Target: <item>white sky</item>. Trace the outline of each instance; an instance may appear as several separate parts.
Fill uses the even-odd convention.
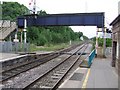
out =
[[[40,10],[44,10],[48,13],[50,14],[67,13],[77,13],[94,12],[105,12],[105,27],[106,25],[109,29],[109,25],[118,15],[118,3],[120,0],[36,0],[37,4],[37,9]],[[80,31],[84,33],[83,34],[89,37],[90,38],[96,35],[96,27],[94,26],[95,27],[87,26],[72,26],[72,29],[76,32]],[[15,1],[21,3],[19,4],[23,4],[28,7],[29,7],[29,2],[32,0],[1,0],[4,1],[10,1],[14,2]]]

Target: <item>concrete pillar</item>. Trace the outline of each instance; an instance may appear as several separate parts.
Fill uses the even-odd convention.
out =
[[[96,33],[96,55],[97,57],[97,53],[98,45],[98,34],[99,28],[97,28]]]
[[[103,45],[103,57],[107,57],[105,56],[106,44],[106,39],[105,35],[106,31],[106,28],[102,28],[103,34],[103,40],[104,38]]]

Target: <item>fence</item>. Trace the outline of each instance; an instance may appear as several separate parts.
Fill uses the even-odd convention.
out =
[[[29,50],[30,44],[28,43],[24,44],[19,42],[12,42],[8,41],[10,42],[0,42],[0,52],[3,53],[12,53],[25,52],[29,52]]]
[[[89,68],[95,56],[96,52],[95,48],[90,54],[89,57],[88,64]]]

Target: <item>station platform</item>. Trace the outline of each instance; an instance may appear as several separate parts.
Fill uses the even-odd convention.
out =
[[[14,53],[0,53],[0,66],[1,68],[0,69],[5,70],[11,68],[15,66],[17,66],[21,65],[26,62],[32,61],[39,58],[44,54],[47,54],[51,52],[31,52],[33,53],[29,52],[31,53],[27,52],[26,53],[24,52],[20,52],[16,54]]]
[[[51,52],[45,51],[35,51],[37,52],[27,53],[23,52],[19,52],[15,54],[16,53],[0,53],[0,62],[7,61],[11,60],[12,59],[23,57],[27,56],[27,55],[31,54],[35,55],[34,54],[38,55],[43,54],[47,54],[53,52],[52,50]]]
[[[79,88],[87,88],[85,89],[90,88],[96,89],[99,88],[105,88],[109,90],[110,89],[118,90],[118,75],[114,67],[111,67],[111,58],[95,58],[93,61],[93,62],[90,68],[83,68],[79,67],[72,73],[68,79],[63,82],[59,88],[61,90],[65,88],[73,89],[74,90],[76,87],[76,89]]]
[[[19,56],[19,54],[7,53],[0,53],[0,61],[4,59],[12,58],[15,57]]]

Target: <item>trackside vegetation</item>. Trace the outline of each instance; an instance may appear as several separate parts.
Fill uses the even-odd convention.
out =
[[[106,38],[106,47],[112,47],[112,39],[110,38]],[[103,45],[104,39],[99,37],[98,40],[98,45],[99,47],[103,47]],[[96,37],[94,37],[90,39],[93,41],[93,50],[95,47],[96,41]]]

